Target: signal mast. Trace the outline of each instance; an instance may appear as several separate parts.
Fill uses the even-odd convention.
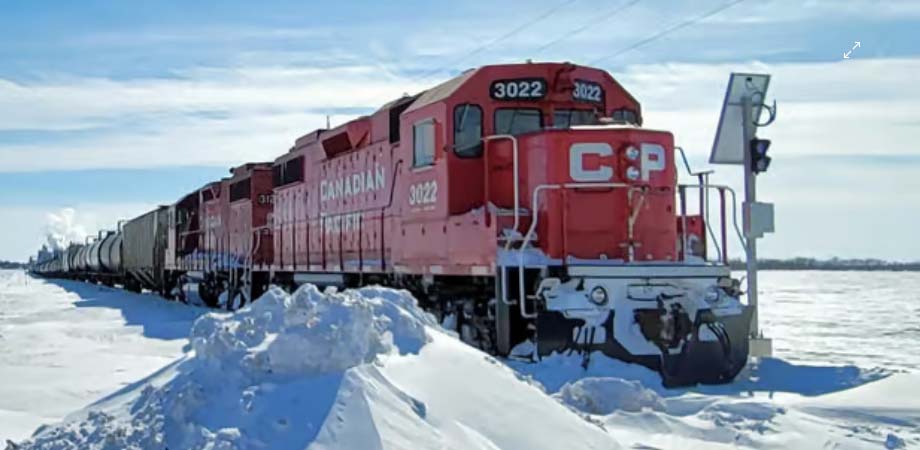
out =
[[[774,211],[772,203],[758,202],[756,198],[756,177],[768,169],[771,159],[767,154],[771,141],[757,138],[757,129],[772,124],[776,117],[776,102],[771,106],[764,103],[770,79],[770,74],[732,73],[727,87],[717,132],[710,157],[710,164],[742,165],[745,189],[745,200],[743,206],[743,224],[746,266],[747,295],[749,304],[753,310],[749,342],[751,356],[770,356],[772,352],[772,340],[764,337],[759,327],[756,241],[767,233],[774,233]],[[769,115],[766,121],[760,123],[760,117],[765,109]]]

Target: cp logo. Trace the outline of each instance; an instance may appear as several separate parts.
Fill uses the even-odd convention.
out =
[[[602,163],[595,169],[587,169],[584,164],[585,156],[592,155],[599,157],[608,157],[614,154],[614,149],[607,143],[576,143],[571,146],[569,166],[571,179],[578,182],[608,182],[613,179],[614,171],[612,166]],[[663,147],[657,144],[641,144],[640,149],[639,167],[642,181],[649,181],[650,173],[665,170],[665,152]]]

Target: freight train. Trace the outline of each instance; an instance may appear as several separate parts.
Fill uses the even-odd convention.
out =
[[[732,278],[727,263],[727,246],[734,213],[734,191],[707,183],[679,184],[674,136],[667,131],[644,128],[640,103],[607,72],[570,63],[530,63],[493,65],[471,69],[426,91],[393,100],[371,114],[330,129],[317,129],[298,138],[289,150],[272,161],[243,164],[197,190],[53,255],[33,267],[38,274],[121,286],[132,291],[149,290],[182,302],[197,298],[209,306],[236,309],[257,298],[271,284],[290,289],[304,283],[345,288],[373,284],[407,289],[467,343],[497,355],[538,357],[573,350],[588,356],[596,351],[659,371],[667,386],[728,382],[746,365],[752,308],[740,300],[739,281]],[[717,219],[708,223],[711,196],[718,205]]]

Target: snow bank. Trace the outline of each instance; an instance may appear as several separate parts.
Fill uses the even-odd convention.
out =
[[[12,448],[43,450],[174,449],[207,450],[268,449],[397,449],[422,448],[492,450],[499,448],[557,449],[562,448],[619,449],[613,437],[527,382],[509,368],[441,331],[432,317],[420,309],[408,292],[381,288],[323,292],[306,285],[290,296],[276,288],[237,314],[212,313],[198,319],[191,330],[191,353],[171,366],[67,418],[64,423],[39,429],[32,439]]]
[[[340,372],[360,364],[373,361],[377,355],[395,350],[404,353],[418,351],[427,340],[425,326],[435,326],[434,318],[416,307],[413,298],[406,293],[378,288],[322,293],[309,284],[290,297],[277,287],[236,315],[208,315],[197,321],[191,332],[192,346],[200,362],[212,364],[223,370],[242,370],[247,376],[255,378],[265,375],[300,377]]]
[[[638,412],[646,408],[661,411],[665,409],[663,400],[653,391],[642,386],[639,382],[625,380],[618,378],[592,378],[583,379],[564,385],[560,391],[555,395],[562,402],[584,412],[591,414],[605,415],[620,411]]]
[[[345,385],[354,390],[366,380],[379,380],[372,368],[351,369],[374,362],[380,354],[418,352],[429,339],[425,327],[435,325],[434,319],[416,307],[414,299],[405,292],[377,288],[321,293],[313,285],[303,287],[291,296],[276,288],[237,314],[211,313],[196,320],[190,335],[194,353],[179,364],[166,380],[150,379],[131,394],[125,393],[131,400],[110,402],[93,408],[65,424],[41,430],[22,448],[41,449],[179,449],[302,448],[316,437],[337,394]],[[420,408],[418,403],[404,395],[394,395],[412,411]]]

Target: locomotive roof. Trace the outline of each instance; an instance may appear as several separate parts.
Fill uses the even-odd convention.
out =
[[[487,65],[469,69],[461,74],[445,81],[438,85],[419,94],[417,99],[404,112],[409,112],[446,99],[460,88],[466,82],[483,71],[520,69],[545,70],[555,68],[561,69],[566,68],[595,70],[601,73],[618,87],[627,98],[638,104],[637,100],[606,70],[594,67],[579,65],[568,62],[528,62],[523,63]],[[402,98],[384,105],[381,109],[388,109]],[[530,74],[521,73],[522,76]]]
[[[349,145],[344,145],[345,149],[332,150],[333,154],[348,150],[358,143],[350,141],[360,138],[366,138],[373,127],[372,122],[375,118],[393,111],[403,114],[408,113],[438,102],[444,101],[454,94],[473,78],[485,72],[485,76],[505,77],[510,76],[534,76],[538,74],[550,76],[553,71],[577,69],[595,71],[618,87],[620,92],[639,107],[635,98],[627,91],[606,71],[599,68],[574,64],[569,62],[531,62],[521,63],[487,65],[470,69],[431,88],[414,95],[405,94],[386,103],[370,115],[358,117],[331,129],[317,129],[296,138],[293,146],[285,153],[274,159],[273,164],[281,164],[302,155],[302,150],[325,140],[347,133]]]
[[[450,79],[436,86],[421,93],[417,99],[406,110],[407,113],[425,106],[445,99],[451,95],[469,79],[481,69],[470,69],[460,75]]]

